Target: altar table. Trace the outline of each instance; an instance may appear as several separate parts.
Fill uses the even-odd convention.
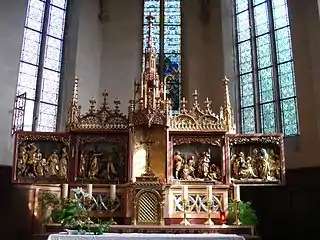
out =
[[[197,240],[195,239],[202,240],[245,240],[245,238],[241,236],[233,234],[148,234],[130,233],[126,234],[112,233],[106,233],[102,235],[69,235],[61,233],[59,234],[55,234],[49,235],[48,240],[127,240],[184,240]]]

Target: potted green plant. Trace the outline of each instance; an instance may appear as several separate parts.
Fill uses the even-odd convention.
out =
[[[246,202],[240,201],[238,204],[238,217],[241,223],[241,225],[252,226],[256,226],[258,222],[258,219],[255,211],[252,207],[252,206],[251,202]],[[228,206],[228,210],[227,223],[228,224],[232,225],[235,221],[236,219],[236,205],[237,205],[234,201],[230,201]]]

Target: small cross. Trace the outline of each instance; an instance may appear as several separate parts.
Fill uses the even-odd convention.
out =
[[[147,141],[140,141],[140,144],[146,145],[146,156],[147,154],[146,158],[147,162],[146,167],[146,172],[149,173],[150,173],[151,170],[150,157],[151,146],[154,145],[156,145],[160,143],[152,140],[151,139],[151,133],[149,132],[147,137],[146,140]]]

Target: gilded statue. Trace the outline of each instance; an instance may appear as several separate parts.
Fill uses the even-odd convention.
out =
[[[18,165],[17,167],[20,174],[24,173],[26,169],[27,160],[28,158],[27,149],[25,145],[21,145],[23,146],[20,146],[19,151],[17,165]]]
[[[86,175],[86,166],[87,162],[85,153],[82,151],[81,150],[80,157],[80,163],[79,172],[79,176],[84,178]]]
[[[90,163],[88,172],[88,176],[90,179],[94,179],[98,173],[99,171],[99,158],[104,154],[102,153],[97,153],[95,152],[97,151],[93,150],[90,155]]]
[[[175,153],[173,158],[173,162],[175,167],[174,166],[175,172],[174,177],[177,179],[179,179],[179,173],[182,168],[183,163],[183,159],[180,155],[180,152],[178,151],[176,152]]]
[[[57,153],[58,151],[55,149],[49,157],[48,159],[49,169],[49,175],[52,176],[57,176],[57,172],[59,168],[58,164],[59,160],[59,157]]]
[[[280,159],[275,155],[273,150],[268,151],[263,148],[259,149],[253,149],[251,154],[245,156],[244,152],[240,152],[237,154],[233,154],[232,159],[231,157],[232,177],[233,179],[246,180],[253,179],[269,181],[274,180],[280,180],[280,174],[281,168],[280,163]]]
[[[60,177],[66,179],[67,177],[68,161],[68,155],[67,148],[63,147],[65,148],[62,148],[61,152],[61,156],[59,164],[59,173]]]
[[[27,154],[28,158],[26,162],[26,166],[25,170],[24,175],[28,176],[32,176],[33,177],[37,176],[36,165],[37,167],[38,160],[37,162],[39,155],[39,151],[37,147],[32,143],[28,145],[28,147]]]

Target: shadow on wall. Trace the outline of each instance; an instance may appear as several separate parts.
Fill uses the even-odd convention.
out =
[[[11,182],[11,174],[12,168],[7,166],[0,166],[0,239],[15,240],[27,240],[32,239],[32,228],[36,223],[33,214],[33,209],[29,210],[28,201],[29,203],[29,196],[33,197],[31,191],[27,189],[15,187]]]
[[[259,218],[259,224],[257,230],[259,235],[265,240],[301,239],[316,240],[320,239],[319,223],[320,213],[320,168],[306,168],[304,169],[287,170],[287,183],[285,186],[273,187],[245,187],[241,188],[241,198],[245,201],[251,201],[253,206],[256,211]]]

